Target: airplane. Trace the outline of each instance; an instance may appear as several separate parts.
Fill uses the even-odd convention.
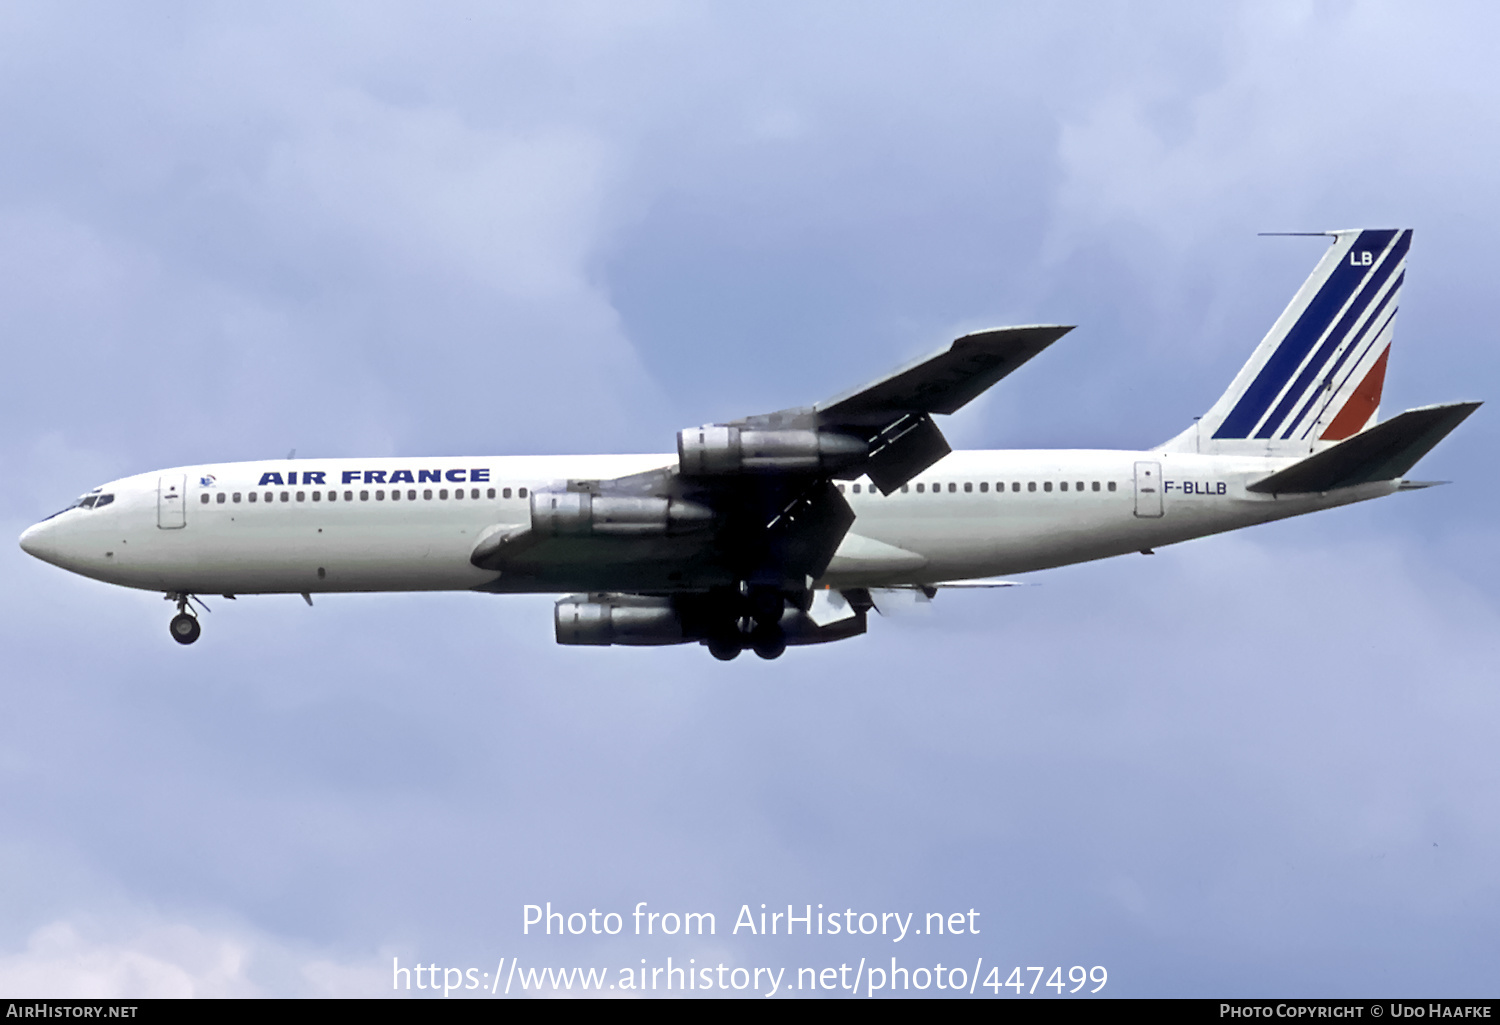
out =
[[[681,430],[673,454],[273,460],[177,467],[111,480],[23,533],[20,547],[39,559],[98,581],[164,593],[177,606],[169,634],[182,645],[198,640],[200,595],[301,594],[441,590],[565,594],[555,605],[555,640],[563,645],[703,645],[721,661],[747,650],[774,660],[789,646],[833,642],[866,633],[869,611],[900,597],[928,600],[942,587],[1009,585],[1001,577],[1116,556],[1429,486],[1404,475],[1481,404],[1474,401],[1425,406],[1379,422],[1378,411],[1412,230],[1325,231],[1331,246],[1218,401],[1182,432],[1151,450],[952,451],[934,417],[951,415],[1072,330],[1058,325],[1005,327],[966,334],[940,350],[866,385],[816,404]]]

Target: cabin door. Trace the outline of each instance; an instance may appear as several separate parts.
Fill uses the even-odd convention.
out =
[[[158,502],[158,526],[162,529],[179,529],[185,527],[185,501],[186,479],[185,475],[170,475],[159,478]]]
[[[1160,464],[1156,462],[1136,462],[1134,466],[1135,474],[1135,516],[1142,518],[1158,518],[1163,515],[1162,486]]]

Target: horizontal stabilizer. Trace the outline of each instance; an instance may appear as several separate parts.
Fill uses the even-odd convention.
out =
[[[1073,329],[1069,326],[1041,325],[990,329],[961,336],[948,346],[871,383],[816,406],[819,421],[825,424],[884,425],[901,413],[952,414]]]
[[[1401,478],[1425,455],[1474,411],[1481,403],[1467,402],[1431,406],[1410,410],[1347,439],[1263,480],[1249,486],[1249,491],[1268,494],[1324,492],[1355,485]]]

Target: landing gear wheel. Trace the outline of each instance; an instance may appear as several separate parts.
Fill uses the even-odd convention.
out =
[[[707,644],[710,653],[717,659],[721,661],[730,661],[738,657],[742,649],[742,645],[737,637],[721,636],[713,636],[708,639]]]
[[[201,627],[196,617],[185,613],[180,613],[170,621],[169,628],[172,637],[180,644],[186,645],[194,643],[199,637],[201,633]]]
[[[751,635],[751,645],[756,654],[762,659],[771,660],[778,658],[783,654],[787,646],[785,634],[779,625],[767,626],[757,626]]]

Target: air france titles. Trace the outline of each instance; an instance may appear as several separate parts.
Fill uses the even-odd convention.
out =
[[[345,470],[340,472],[340,484],[416,484],[428,482],[437,483],[486,483],[490,481],[490,470],[486,468],[441,470],[437,469]],[[257,486],[280,485],[327,485],[328,471],[306,470],[282,472],[264,472]]]

